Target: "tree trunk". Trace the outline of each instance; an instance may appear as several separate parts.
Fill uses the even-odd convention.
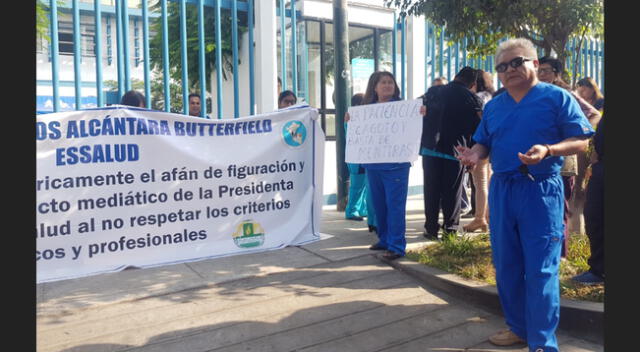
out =
[[[586,198],[586,185],[585,178],[587,166],[589,165],[589,161],[586,152],[581,152],[577,154],[578,174],[576,177],[569,208],[571,212],[571,216],[567,224],[569,233],[578,233],[585,234],[583,211]]]

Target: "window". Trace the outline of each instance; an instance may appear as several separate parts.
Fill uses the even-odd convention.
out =
[[[67,14],[61,14],[58,27],[59,55],[74,55],[74,41],[73,24],[71,15]],[[80,16],[80,40],[81,56],[87,56],[91,57],[95,56],[95,24],[92,16]]]

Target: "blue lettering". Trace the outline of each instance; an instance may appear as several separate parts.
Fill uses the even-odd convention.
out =
[[[67,134],[66,138],[77,138],[79,137],[78,128],[76,124],[77,121],[73,120],[70,120],[67,127]]]
[[[175,121],[174,125],[174,129],[177,136],[184,136],[185,134],[184,125],[185,125],[184,123],[179,121]]]
[[[271,120],[265,120],[263,121],[264,125],[264,132],[271,132],[272,130]]]
[[[81,155],[80,160],[80,162],[85,163],[90,163],[92,159],[91,153],[91,149],[89,145],[84,145],[79,148],[79,150]]]
[[[135,133],[137,135],[145,134],[149,134],[147,127],[145,123],[145,120],[141,119],[138,119],[137,122],[137,129]]]
[[[64,148],[57,148],[56,151],[56,165],[59,166],[65,165],[64,158]]]

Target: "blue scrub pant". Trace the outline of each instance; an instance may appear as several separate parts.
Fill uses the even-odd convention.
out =
[[[409,172],[410,166],[390,170],[370,169],[366,171],[368,177],[372,199],[376,216],[379,241],[379,245],[390,251],[404,256],[406,245],[405,232],[406,226],[405,219]]]
[[[499,296],[506,322],[510,329],[528,343],[530,351],[558,352],[555,331],[559,322],[560,305],[559,274],[560,253],[563,239],[563,215],[564,199],[562,178],[558,175],[544,177],[539,175],[534,182],[522,174],[494,174],[491,179],[489,193],[490,223],[490,235]]]
[[[366,173],[350,173],[350,184],[348,192],[348,202],[345,211],[345,218],[358,217],[358,216],[362,217],[367,216],[366,191]]]
[[[366,199],[367,213],[367,224],[371,226],[375,226],[377,229],[377,224],[376,215],[374,207],[373,200],[371,194],[371,187],[369,183],[369,179],[368,176],[365,176],[366,185],[365,190]],[[365,174],[369,174],[367,170]]]

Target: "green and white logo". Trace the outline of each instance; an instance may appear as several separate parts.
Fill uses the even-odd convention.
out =
[[[283,127],[282,133],[285,143],[293,147],[297,147],[303,144],[306,139],[307,132],[306,128],[302,122],[297,120],[293,120],[286,123]]]
[[[236,231],[232,234],[234,242],[238,247],[243,248],[248,248],[259,247],[264,243],[264,239],[265,235],[264,230],[258,223],[251,220],[247,220],[242,222],[236,227]]]

